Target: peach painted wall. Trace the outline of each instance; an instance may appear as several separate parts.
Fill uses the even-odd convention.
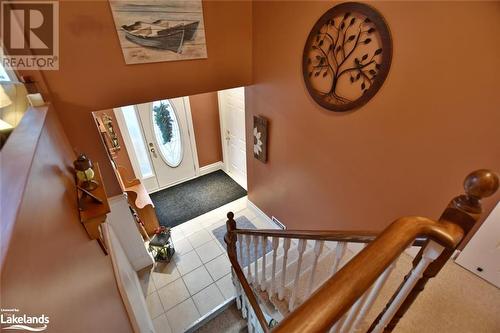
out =
[[[500,29],[500,3],[444,2],[376,2],[372,3],[385,17],[392,32],[394,47],[393,62],[388,78],[379,92],[369,103],[357,111],[345,113],[330,112],[315,104],[306,91],[302,76],[301,65],[303,47],[310,30],[318,18],[335,3],[323,1],[253,2],[253,85],[246,90],[248,152],[252,153],[251,144],[253,140],[250,129],[253,115],[264,115],[270,119],[269,160],[266,165],[248,155],[249,198],[269,215],[274,215],[290,228],[311,229],[366,229],[379,230],[399,216],[420,215],[437,218],[452,197],[463,192],[461,184],[466,174],[479,167],[500,170],[500,99],[498,79],[500,75],[500,46],[497,42]],[[485,209],[488,213],[500,197],[498,193],[493,199],[486,200]]]
[[[145,102],[163,98],[183,96],[250,84],[251,78],[252,3],[248,1],[203,1],[204,16],[208,55],[208,59],[131,65],[125,65],[108,1],[60,1],[60,71],[44,71],[43,78],[51,94],[52,100],[73,147],[85,152],[96,161],[100,162],[109,196],[119,193],[119,187],[100,141],[90,112],[121,106]],[[24,75],[33,74],[25,71]]]
[[[19,205],[10,236],[10,240],[1,269],[1,308],[18,308],[21,314],[36,316],[44,314],[50,318],[47,332],[72,332],[76,333],[99,332],[114,332],[127,333],[133,331],[117,286],[110,257],[105,255],[95,240],[90,240],[79,219],[75,184],[72,164],[75,156],[54,111],[49,109],[47,117],[33,117],[39,110],[30,110],[16,130],[18,134],[39,128],[39,124],[44,121],[36,146],[30,154],[29,174],[20,201],[11,204]],[[25,166],[12,170],[16,162],[11,160],[26,158],[18,155],[20,150],[24,154],[32,147],[24,140],[32,134],[18,135],[14,133],[0,154],[5,172],[12,176],[4,180],[5,189],[10,189],[13,196],[19,188],[18,183],[24,180],[23,170]],[[6,210],[13,209],[10,204]],[[4,195],[2,202],[7,201]]]
[[[195,134],[199,165],[201,167],[217,162],[222,161],[222,150],[219,113],[217,92],[212,92],[208,93],[195,95],[189,97],[193,124]]]

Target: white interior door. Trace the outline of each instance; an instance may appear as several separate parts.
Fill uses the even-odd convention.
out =
[[[221,117],[222,129],[222,136],[225,168],[227,173],[244,188],[247,189],[246,153],[245,124],[245,112],[244,87],[218,91],[219,105],[219,109]]]
[[[157,183],[159,189],[167,187],[195,177],[197,166],[197,158],[194,153],[195,145],[190,112],[188,98],[175,98],[137,105],[137,109],[141,121],[147,148],[152,162]],[[170,125],[158,126],[169,122]]]
[[[460,265],[491,283],[500,288],[500,201],[488,217],[483,223],[480,228],[469,242],[456,261]]]

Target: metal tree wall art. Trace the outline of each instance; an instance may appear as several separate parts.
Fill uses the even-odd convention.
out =
[[[309,93],[318,104],[332,111],[349,111],[364,105],[375,95],[382,85],[388,73],[392,58],[392,42],[389,30],[382,16],[374,9],[367,5],[359,3],[343,3],[328,10],[317,22],[310,33],[304,49],[303,60],[303,75]]]

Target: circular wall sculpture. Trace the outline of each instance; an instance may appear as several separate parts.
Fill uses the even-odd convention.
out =
[[[339,112],[348,111],[358,108],[367,103],[377,92],[384,82],[388,74],[392,58],[392,39],[387,25],[380,13],[370,6],[362,3],[349,2],[337,5],[326,12],[316,23],[310,33],[305,46],[303,56],[303,74],[307,89],[314,100],[326,109]]]

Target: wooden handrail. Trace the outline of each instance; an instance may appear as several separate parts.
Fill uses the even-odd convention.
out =
[[[463,237],[463,230],[455,224],[447,222],[439,223],[423,217],[405,217],[397,220],[382,232],[378,237],[351,260],[290,315],[283,320],[272,332],[326,332],[354,303],[375,281],[384,271],[411,243],[418,236],[426,236],[446,247],[455,247]]]
[[[264,229],[235,229],[234,233],[238,234],[251,235],[262,237],[274,237],[285,238],[302,239],[324,241],[353,242],[351,243],[369,243],[375,240],[380,233],[381,232],[363,231],[329,231],[307,230],[286,230]],[[424,237],[417,237],[412,244],[414,246],[421,246],[425,244],[428,239]]]
[[[472,228],[481,215],[481,199],[492,195],[498,190],[499,180],[496,174],[488,170],[477,170],[467,176],[464,183],[465,193],[453,199],[437,222],[423,217],[406,217],[396,220],[338,272],[323,284],[312,296],[296,309],[271,331],[276,332],[327,332],[373,284],[376,280],[416,238],[423,237],[436,242],[443,246],[444,250],[438,258],[428,266],[423,275],[407,296],[388,325],[384,328],[384,332],[391,332],[424,287],[428,280],[439,272],[464,237]],[[351,232],[323,232],[303,230],[294,231],[276,230],[238,230],[231,212],[228,217],[226,238],[228,242],[228,250],[233,256],[231,263],[239,267],[236,258],[236,234],[243,234],[261,236],[326,240],[351,241],[364,242],[373,239],[373,233],[363,232],[356,236]],[[245,282],[244,292],[254,299],[250,302],[256,311],[257,302],[240,267],[239,279]],[[369,330],[371,331],[391,304],[398,293],[399,289],[386,308],[373,323]],[[423,248],[414,260],[414,267],[422,260]],[[268,324],[258,318],[266,332]]]
[[[228,232],[226,234],[224,238],[227,245],[227,250],[229,259],[231,263],[235,273],[240,282],[245,294],[251,305],[261,326],[264,333],[268,333],[270,332],[267,321],[249,284],[241,268],[237,259],[236,248],[236,235],[234,231],[236,227],[236,223],[234,220],[234,215],[231,211],[227,214],[228,220],[226,224]],[[251,314],[247,314],[248,317]]]
[[[419,280],[383,332],[390,332],[422,290],[429,278],[435,276],[444,265],[458,245],[480,216],[482,210],[480,200],[495,193],[499,186],[498,175],[488,170],[479,170],[470,174],[466,179],[464,185],[466,194],[455,197],[437,222],[423,217],[406,217],[396,220],[352,259],[340,270],[323,284],[314,294],[279,323],[272,331],[281,333],[324,332],[329,330],[373,284],[378,278],[416,238],[423,237],[436,242],[444,247],[444,251],[424,272],[424,276]],[[237,230],[233,212],[228,214],[226,241],[231,262],[254,311],[265,332],[269,330],[263,314],[245,277],[237,261],[236,250],[236,234],[243,234],[263,236],[310,239],[316,235],[318,240],[329,240],[350,241],[349,236],[361,243],[374,235],[366,231],[357,236],[350,232],[287,231],[275,230]],[[414,263],[415,266],[422,259],[422,249]],[[384,313],[383,311],[372,325],[371,330]]]
[[[457,196],[450,202],[438,221],[445,221],[452,222],[461,227],[464,231],[464,237],[472,230],[475,224],[480,218],[482,211],[481,199],[492,195],[499,189],[499,178],[494,172],[484,169],[473,171],[465,178],[464,185],[465,194]],[[396,325],[413,303],[420,293],[424,290],[425,286],[429,279],[435,277],[454,253],[455,248],[445,248],[439,257],[428,266],[423,275],[415,285],[388,324],[384,329],[384,333],[392,332]],[[373,330],[392,303],[408,278],[408,274],[394,294],[384,309],[374,321],[368,331],[369,333]],[[423,252],[421,250],[414,259],[413,265],[414,269],[422,259]]]

